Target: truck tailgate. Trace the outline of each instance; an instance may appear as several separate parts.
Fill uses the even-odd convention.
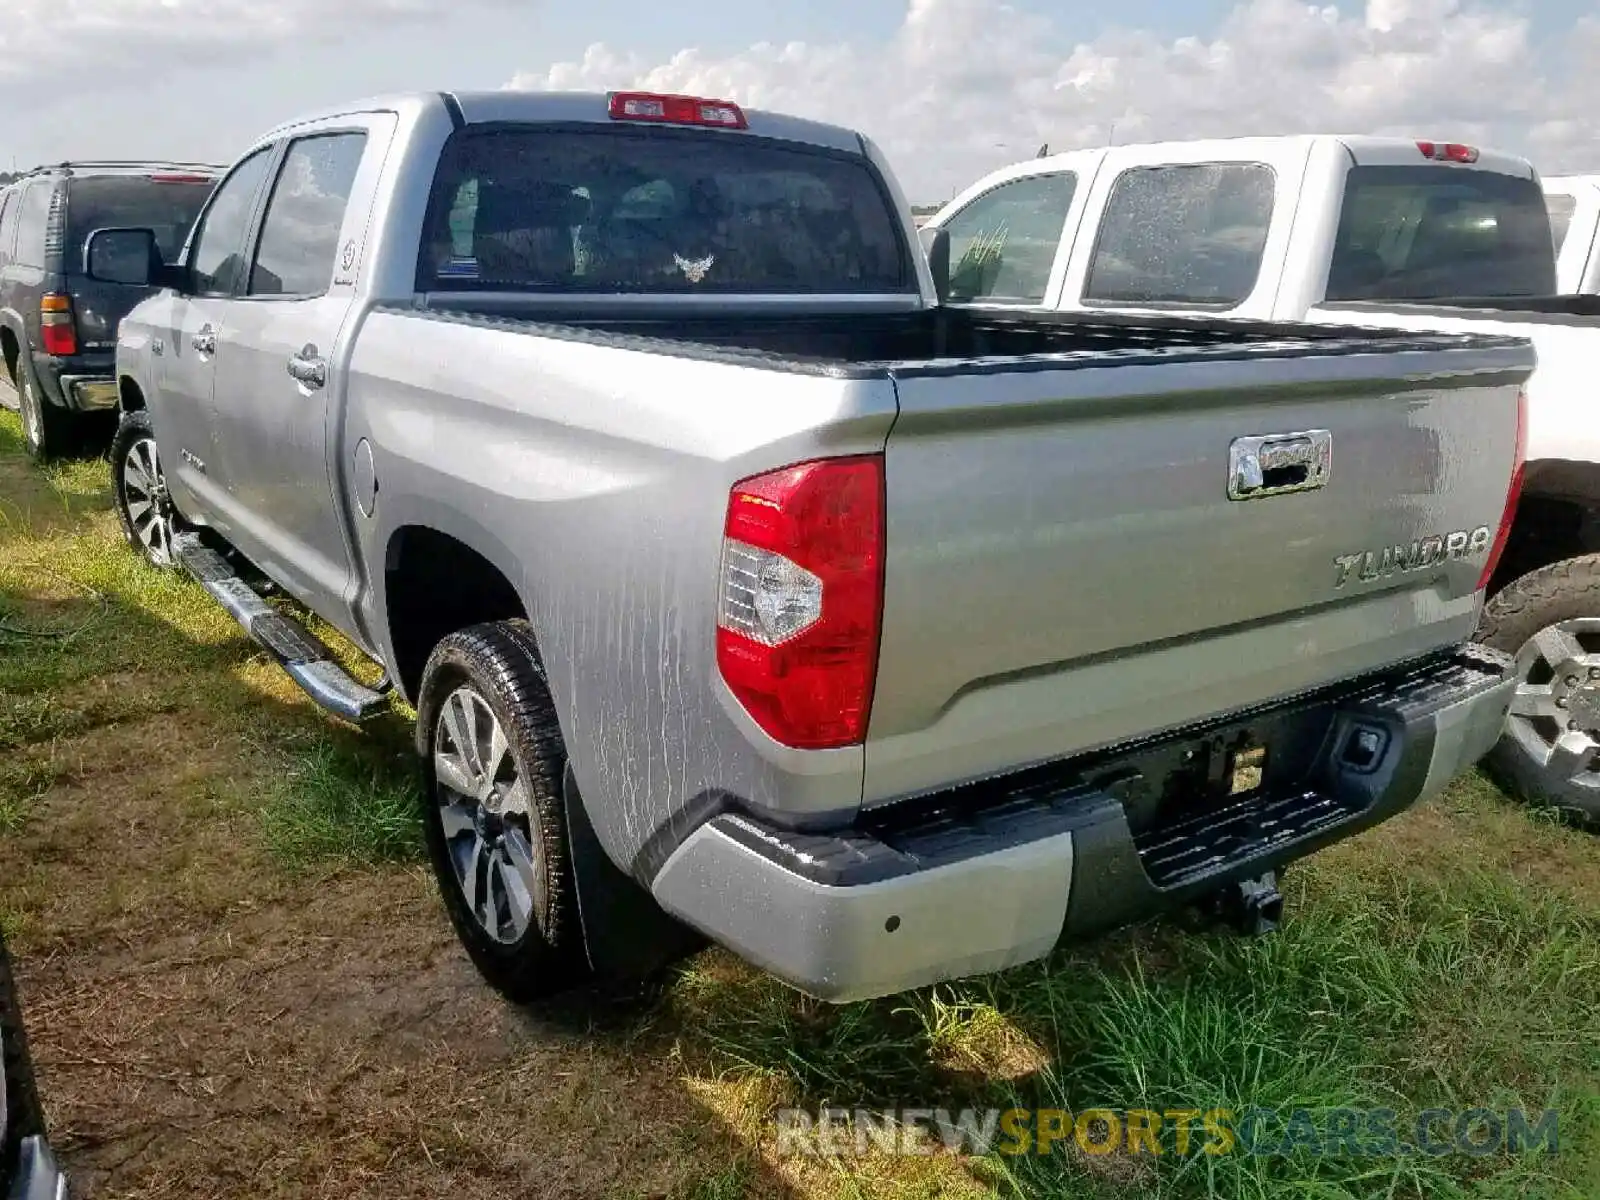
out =
[[[1055,361],[901,364],[894,371],[901,411],[886,448],[887,545],[881,655],[867,751],[866,804],[1145,736],[1376,669],[1469,638],[1478,611],[1477,583],[1504,508],[1515,450],[1517,393],[1534,364],[1526,342],[1423,338],[1397,347],[1354,341],[1330,352],[1285,344],[1209,353],[1059,356]],[[1230,476],[1250,473],[1249,449],[1264,472],[1253,498],[1230,498]]]

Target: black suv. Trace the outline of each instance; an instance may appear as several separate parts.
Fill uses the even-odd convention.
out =
[[[67,1194],[67,1183],[44,1137],[44,1119],[34,1081],[27,1045],[22,1031],[20,1005],[3,936],[0,933],[0,1196],[10,1200],[64,1200]]]
[[[151,289],[87,280],[83,260],[86,238],[96,229],[114,226],[152,227],[164,259],[174,262],[199,212],[223,172],[212,164],[71,162],[38,168],[0,189],[0,399],[14,402],[3,382],[12,383],[30,454],[41,459],[81,451],[113,430],[117,395],[114,366],[117,324]]]

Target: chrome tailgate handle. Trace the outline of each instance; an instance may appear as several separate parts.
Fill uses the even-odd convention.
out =
[[[1331,473],[1332,436],[1329,430],[1311,430],[1271,435],[1259,435],[1236,438],[1229,446],[1228,496],[1230,500],[1249,500],[1318,489],[1325,486]]]

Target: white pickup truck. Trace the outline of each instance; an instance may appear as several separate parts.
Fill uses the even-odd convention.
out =
[[[1593,295],[1600,292],[1600,230],[1600,175],[1550,176],[1542,180],[1557,253],[1557,291],[1564,295]]]
[[[1592,419],[1590,371],[1600,355],[1600,306],[1591,295],[1559,295],[1551,216],[1538,175],[1527,161],[1457,143],[1328,135],[1133,145],[1071,152],[1005,167],[967,188],[932,219],[924,233],[947,231],[950,303],[988,309],[1043,307],[1059,311],[1188,314],[1525,336],[1534,342],[1539,362],[1527,392],[1526,467],[1521,506],[1487,604],[1479,637],[1518,657],[1519,695],[1491,765],[1521,795],[1600,821],[1600,509],[1600,426]],[[1573,184],[1574,210],[1564,252],[1593,239],[1600,189],[1585,181]],[[1412,548],[1398,546],[1363,561],[1362,572],[1402,580]]]

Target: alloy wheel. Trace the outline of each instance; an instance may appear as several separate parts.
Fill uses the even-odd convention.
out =
[[[157,445],[153,437],[142,437],[130,444],[121,464],[124,499],[131,527],[150,561],[156,566],[169,566],[173,561],[172,545],[173,523],[172,508],[162,473]]]
[[[501,724],[487,700],[471,686],[460,686],[447,697],[437,717],[432,761],[439,819],[458,885],[478,925],[496,941],[510,945],[522,940],[545,894],[545,865],[539,838],[534,835],[529,794]]]

